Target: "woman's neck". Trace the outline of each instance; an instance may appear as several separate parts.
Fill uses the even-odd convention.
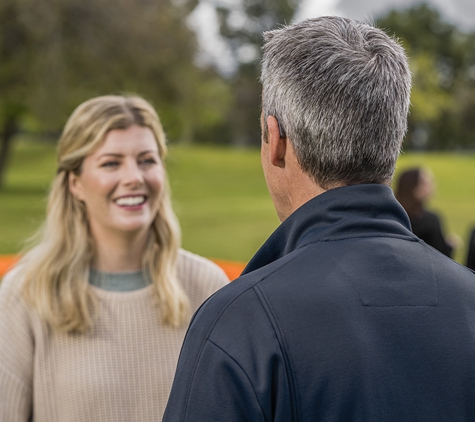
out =
[[[143,256],[146,248],[148,237],[148,233],[132,234],[125,236],[121,232],[116,235],[101,236],[99,239],[95,235],[96,245],[96,252],[92,266],[97,270],[104,272],[120,272],[133,271],[141,269]]]

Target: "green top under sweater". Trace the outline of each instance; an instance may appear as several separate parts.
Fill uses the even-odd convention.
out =
[[[144,271],[140,270],[128,272],[109,273],[91,269],[89,277],[89,283],[92,285],[102,289],[110,291],[125,292],[137,290],[147,287],[150,283],[149,278],[145,276]]]

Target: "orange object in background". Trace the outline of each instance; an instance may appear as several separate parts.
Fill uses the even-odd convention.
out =
[[[245,263],[240,262],[230,261],[215,259],[211,259],[212,261],[222,268],[228,277],[231,281],[239,277],[239,276],[244,269],[246,265]]]
[[[3,277],[9,269],[13,267],[20,258],[20,256],[18,255],[0,255],[0,277]]]
[[[222,268],[230,280],[233,280],[239,276],[244,268],[246,264],[239,262],[222,260],[216,259],[212,259],[213,263],[214,262]],[[20,256],[18,255],[0,255],[0,277],[3,277],[10,268],[19,260]]]

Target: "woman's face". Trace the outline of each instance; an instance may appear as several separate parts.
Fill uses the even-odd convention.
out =
[[[96,241],[120,234],[126,235],[147,234],[158,211],[161,193],[165,179],[164,167],[159,155],[158,146],[152,131],[148,128],[134,125],[124,130],[112,130],[106,136],[103,142],[95,152],[85,158],[82,165],[80,175],[70,174],[69,184],[71,193],[85,204],[92,234]]]
[[[433,196],[435,189],[435,183],[432,175],[429,171],[421,170],[419,181],[417,185],[414,190],[414,194],[417,199],[423,202],[427,201]]]

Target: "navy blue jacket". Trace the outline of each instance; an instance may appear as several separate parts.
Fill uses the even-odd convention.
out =
[[[367,422],[444,421],[475,421],[475,274],[424,243],[411,233],[407,215],[395,199],[390,188],[382,185],[356,185],[331,190],[316,197],[294,212],[271,236],[253,258],[241,277],[215,294],[195,315],[185,339],[164,420],[168,422],[299,421],[363,421]]]

